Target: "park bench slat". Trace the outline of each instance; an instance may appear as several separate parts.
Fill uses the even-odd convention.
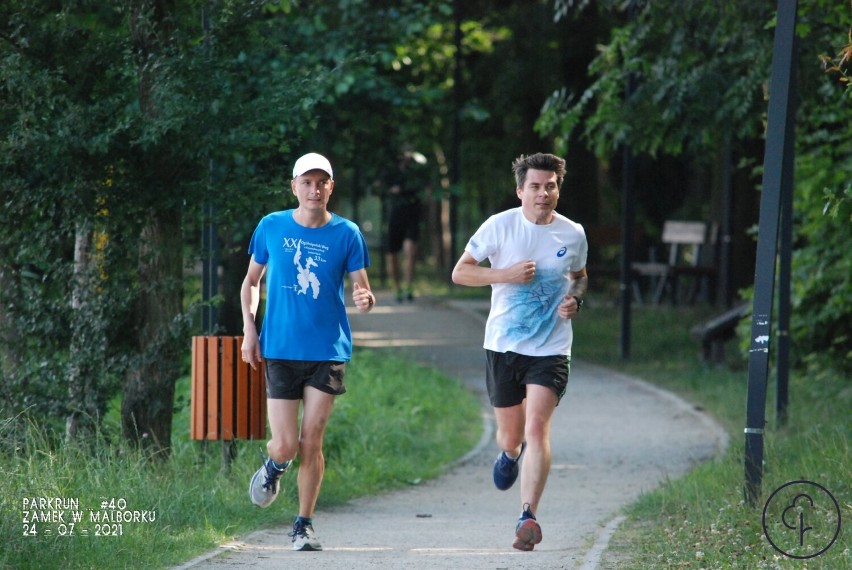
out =
[[[243,337],[209,336],[194,336],[192,340],[191,415],[190,435],[192,440],[208,440],[261,439],[266,438],[266,399],[264,362],[255,371],[239,357]]]

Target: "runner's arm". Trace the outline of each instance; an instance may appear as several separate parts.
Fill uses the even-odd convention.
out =
[[[460,285],[473,286],[484,286],[499,283],[528,283],[535,277],[535,262],[531,260],[523,260],[507,268],[499,269],[483,266],[469,253],[465,251],[458,261],[452,273],[453,282]]]

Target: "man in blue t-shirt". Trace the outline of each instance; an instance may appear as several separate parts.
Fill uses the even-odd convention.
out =
[[[334,187],[332,166],[326,158],[310,152],[298,159],[294,166],[291,188],[300,205],[295,209],[271,213],[261,220],[252,237],[248,252],[252,256],[241,291],[244,332],[241,357],[254,368],[264,359],[266,373],[268,418],[272,437],[267,444],[268,456],[251,480],[249,490],[252,502],[260,507],[268,507],[278,495],[279,480],[298,453],[300,460],[298,477],[299,511],[290,534],[294,550],[323,550],[312,527],[312,518],[324,472],[322,445],[325,428],[336,396],[345,393],[344,381],[345,367],[352,355],[352,337],[344,302],[344,280],[347,273],[353,285],[352,299],[361,313],[369,312],[376,302],[368,281],[369,256],[364,238],[356,224],[328,211],[328,202]],[[259,284],[265,274],[267,291],[265,313],[261,335],[257,331],[255,320],[259,303]],[[299,425],[300,403],[303,417]]]

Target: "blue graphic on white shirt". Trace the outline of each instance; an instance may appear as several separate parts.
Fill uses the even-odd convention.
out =
[[[553,331],[554,327],[560,324],[560,320],[555,318],[555,313],[564,297],[567,283],[565,277],[557,270],[546,270],[540,272],[532,283],[518,286],[508,294],[507,299],[512,309],[508,316],[510,320],[506,323],[505,334],[508,339],[532,343],[537,346],[545,346]]]

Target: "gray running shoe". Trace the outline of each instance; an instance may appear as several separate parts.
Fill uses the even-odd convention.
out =
[[[279,479],[289,468],[290,462],[288,462],[284,469],[279,470],[273,464],[271,458],[267,458],[263,464],[253,476],[250,483],[249,492],[252,502],[257,506],[261,508],[266,508],[276,499],[280,484]]]
[[[318,540],[311,524],[307,524],[301,521],[296,521],[293,526],[293,530],[288,534],[292,539],[293,544],[292,549],[295,551],[322,551],[322,546]]]

